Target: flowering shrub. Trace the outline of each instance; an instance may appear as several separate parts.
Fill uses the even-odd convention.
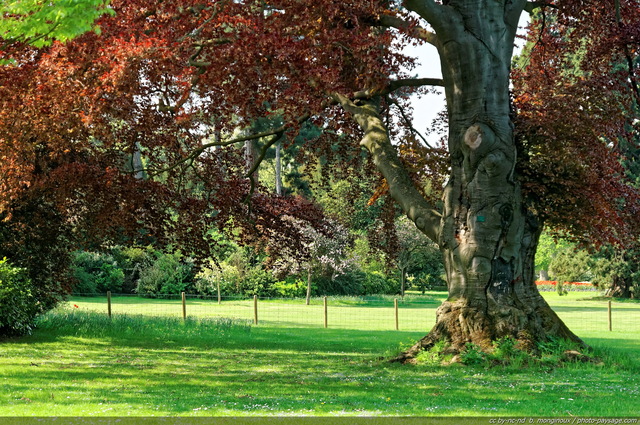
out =
[[[575,291],[575,292],[588,291],[597,291],[597,288],[592,284],[588,282],[563,282],[563,289],[570,292]],[[557,281],[536,281],[537,288],[541,292],[545,292],[556,291]]]

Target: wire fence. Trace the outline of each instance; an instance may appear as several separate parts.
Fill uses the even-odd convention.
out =
[[[72,297],[67,303],[67,308],[104,313],[108,315],[132,315],[210,318],[226,318],[250,321],[256,325],[266,325],[290,327],[318,327],[343,329],[425,331],[430,329],[435,323],[437,310],[443,299],[428,297],[413,297],[404,299],[389,297],[358,298],[354,297],[333,297],[313,298],[307,306],[304,299],[245,298],[227,297],[218,298],[183,294],[179,295],[156,295],[150,296],[109,294],[86,294]],[[640,304],[632,302],[617,302],[596,300],[552,305],[559,317],[576,333],[585,331],[623,333],[640,340]]]

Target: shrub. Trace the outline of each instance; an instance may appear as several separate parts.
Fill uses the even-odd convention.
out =
[[[77,294],[87,294],[104,293],[108,291],[118,293],[122,292],[125,277],[124,272],[115,260],[113,256],[106,254],[80,251],[75,253],[71,268],[72,274],[77,283],[74,287],[73,292]]]
[[[155,252],[155,259],[151,265],[141,270],[136,290],[139,295],[152,295],[179,294],[188,289],[193,284],[195,272],[195,268],[192,259],[184,259],[180,251],[176,251],[172,253]]]
[[[350,271],[347,273],[333,277],[329,276],[321,276],[313,278],[313,285],[312,289],[313,295],[362,295],[364,292],[364,283],[366,279],[366,274],[360,271]]]
[[[400,284],[396,280],[388,278],[380,272],[365,273],[365,278],[362,284],[362,295],[384,294],[389,295],[398,294],[400,289]]]
[[[117,246],[111,249],[111,254],[122,270],[124,274],[124,280],[122,286],[122,293],[135,294],[141,271],[152,264],[155,258],[153,249],[150,247],[145,248],[141,247],[127,247]]]
[[[460,354],[460,359],[463,364],[468,365],[480,365],[485,363],[487,359],[487,355],[483,352],[481,348],[475,344],[471,343],[467,343],[464,350]]]
[[[239,283],[239,289],[241,294],[247,296],[252,296],[256,295],[260,297],[270,297],[275,295],[274,285],[276,281],[275,277],[271,273],[260,268],[254,268],[248,270],[245,274],[244,278]]]
[[[37,315],[42,312],[40,304],[32,292],[32,284],[25,270],[12,266],[5,258],[0,261],[0,335],[5,336],[17,335],[30,333]]]
[[[276,296],[290,298],[303,297],[306,295],[306,291],[307,283],[299,279],[289,278],[283,281],[278,281],[273,284],[273,288]]]
[[[195,276],[194,287],[197,294],[207,296],[217,296],[218,288],[220,284],[220,292],[222,296],[229,295],[241,295],[241,285],[242,279],[238,271],[235,267],[225,263],[220,263],[220,268],[213,264],[209,267],[203,267],[199,273]]]

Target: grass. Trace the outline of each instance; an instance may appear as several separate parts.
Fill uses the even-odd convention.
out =
[[[604,364],[568,364],[560,368],[474,367],[429,365],[406,366],[388,363],[385,359],[423,335],[424,331],[375,330],[375,321],[371,328],[355,329],[299,325],[292,327],[266,323],[250,327],[246,321],[198,317],[183,322],[181,317],[115,316],[110,320],[103,314],[72,307],[48,315],[34,334],[28,337],[3,341],[0,347],[0,416],[263,416],[267,415],[370,416],[382,415],[401,416],[634,416],[640,403],[640,340],[638,332],[589,331],[582,336],[604,360]],[[565,308],[590,307],[590,302],[563,298],[549,301]],[[381,311],[352,305],[341,307],[371,314]]]
[[[364,298],[354,297],[329,297],[328,302],[328,327],[333,328],[372,330],[395,330],[395,316],[392,296]],[[554,292],[546,292],[542,294],[569,327],[582,335],[598,334],[609,329],[607,301],[594,297],[595,292],[571,292],[563,297]],[[296,327],[324,327],[324,314],[323,299],[315,298],[309,306],[304,305],[304,300],[259,300],[258,315],[260,325]],[[435,322],[436,310],[446,297],[445,292],[429,292],[425,295],[410,295],[399,301],[399,330],[424,332],[432,327]],[[187,313],[189,317],[211,318],[231,318],[254,321],[254,300],[226,299],[219,305],[215,299],[188,298],[187,303]],[[112,309],[114,316],[129,314],[182,317],[181,299],[155,299],[130,296],[113,296]],[[640,302],[613,302],[612,312],[613,334],[607,336],[640,332]],[[76,297],[69,301],[68,306],[78,306],[78,310],[106,313],[107,309],[106,297]]]

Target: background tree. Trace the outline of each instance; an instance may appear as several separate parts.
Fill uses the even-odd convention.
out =
[[[419,282],[418,287],[424,291],[427,285],[432,285],[440,283],[445,284],[440,277],[445,273],[439,257],[439,251],[433,242],[428,239],[422,234],[415,231],[415,226],[406,219],[400,219],[396,221],[396,229],[398,241],[398,248],[397,252],[396,263],[400,273],[400,293],[403,298],[407,284],[407,275],[414,271]]]
[[[55,40],[66,42],[88,31],[101,31],[94,23],[99,17],[105,14],[112,14],[113,10],[108,7],[109,0],[53,0],[46,3],[34,0],[5,0],[0,5],[0,37],[3,41],[4,47],[0,52],[8,48],[14,43],[25,43],[40,47],[51,44]]]

